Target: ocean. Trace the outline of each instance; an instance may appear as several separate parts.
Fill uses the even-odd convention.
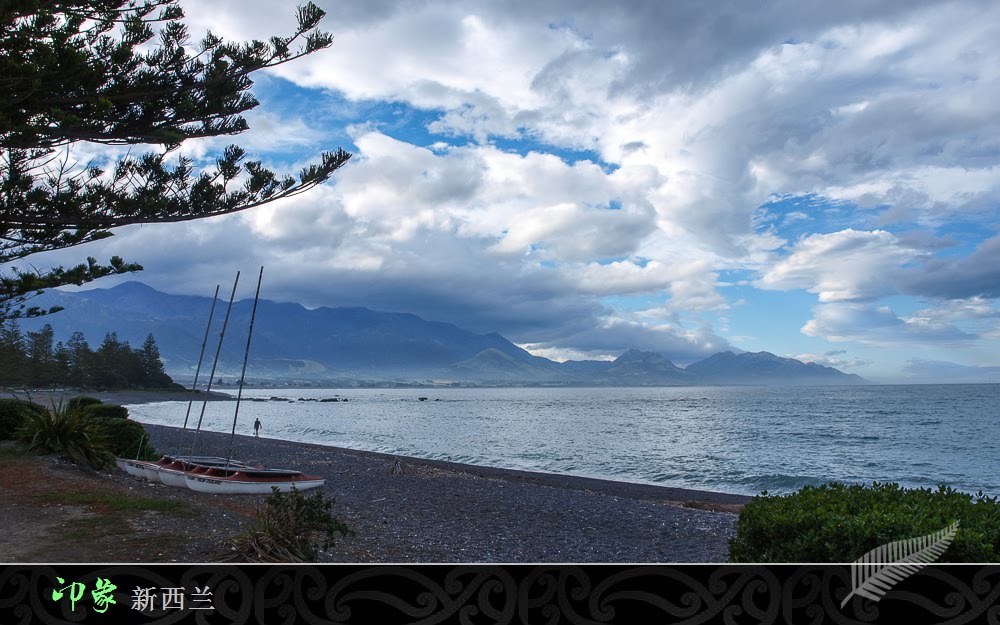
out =
[[[434,389],[244,389],[236,432],[250,435],[255,418],[262,420],[262,436],[395,454],[481,465],[753,495],[765,491],[778,494],[828,482],[896,482],[909,487],[949,486],[968,492],[1000,493],[1000,384],[821,387],[543,388]],[[139,421],[181,427],[187,401],[129,406],[132,416]],[[231,432],[235,402],[207,403],[202,429]],[[194,403],[188,427],[196,425],[203,404]]]

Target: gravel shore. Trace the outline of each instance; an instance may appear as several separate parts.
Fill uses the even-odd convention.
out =
[[[745,496],[479,467],[247,436],[236,436],[232,450],[236,459],[269,467],[292,468],[327,478],[323,493],[337,500],[332,512],[355,530],[357,537],[341,539],[323,559],[330,562],[490,562],[513,563],[558,562],[722,562],[728,560],[728,539],[733,533],[739,507],[750,499]],[[191,433],[175,428],[146,424],[153,445],[162,452],[190,449]],[[202,431],[197,453],[225,456],[229,446],[229,435]],[[194,501],[237,497],[189,493]]]

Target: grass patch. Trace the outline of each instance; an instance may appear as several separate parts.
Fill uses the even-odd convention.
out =
[[[65,525],[65,535],[84,537],[83,541],[90,545],[92,549],[106,553],[114,553],[113,559],[129,560],[140,554],[142,560],[154,562],[165,560],[164,554],[170,553],[183,538],[172,533],[150,535],[138,532],[126,523],[124,513],[118,513],[110,517],[104,514],[97,514],[69,520]]]
[[[66,521],[62,535],[66,537],[79,537],[71,540],[90,545],[89,549],[111,555],[112,559],[122,559],[129,560],[140,555],[144,561],[161,561],[186,539],[175,532],[146,533],[138,531],[131,520],[144,518],[146,513],[157,513],[170,515],[176,518],[195,518],[199,514],[184,502],[162,499],[89,492],[57,493],[38,493],[34,498],[37,503],[57,504],[86,511],[83,516]],[[64,544],[71,539],[63,538]]]
[[[186,502],[180,502],[166,499],[148,498],[102,493],[92,493],[80,492],[64,493],[41,493],[37,495],[39,500],[46,503],[55,503],[71,505],[86,505],[99,506],[113,512],[125,512],[148,511],[169,512],[184,516],[193,516],[194,514]]]

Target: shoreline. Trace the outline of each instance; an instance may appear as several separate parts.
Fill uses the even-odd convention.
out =
[[[151,444],[161,453],[191,453],[227,456],[258,466],[293,469],[325,478],[324,486],[303,494],[320,494],[333,504],[331,513],[355,531],[355,536],[337,538],[333,547],[319,555],[318,562],[343,563],[613,563],[726,562],[729,557],[729,539],[734,536],[738,514],[750,496],[574,476],[489,467],[238,434],[202,431],[195,442],[190,429],[140,422],[148,432]],[[142,526],[175,528],[173,544],[153,553],[156,560],[219,562],[221,541],[236,533],[263,500],[263,496],[206,494],[156,483],[117,472],[105,477],[132,495],[169,499],[203,518],[195,531],[184,518],[171,519],[169,513],[147,513]],[[165,394],[146,392],[93,393],[105,401],[123,404],[164,401]],[[94,559],[95,550],[119,548],[93,544],[84,560]],[[32,393],[33,401],[48,401],[48,393]],[[167,401],[185,397],[181,392],[166,394]]]
[[[338,453],[356,454],[360,456],[386,461],[393,461],[397,458],[409,465],[477,475],[485,478],[510,480],[554,487],[597,492],[636,499],[677,501],[705,505],[709,510],[721,506],[735,507],[729,511],[734,511],[751,500],[752,496],[748,495],[618,480],[479,465],[355,449],[322,444],[262,437],[271,440]],[[141,405],[171,401],[183,401],[191,399],[190,391],[119,390],[86,392],[72,391],[38,391],[30,396],[32,401],[48,406],[50,401],[63,401],[79,395],[94,397],[105,403],[124,405]],[[207,401],[235,401],[235,396],[213,390],[207,397]],[[154,427],[183,431],[179,427],[139,422],[148,429]],[[206,397],[203,390],[193,397],[197,401],[205,401]],[[254,437],[237,434],[249,439]]]
[[[338,539],[334,548],[320,559],[325,562],[612,562],[722,562],[728,560],[728,539],[734,534],[738,511],[751,497],[579,477],[527,472],[408,457],[238,434],[232,440],[232,458],[260,466],[289,468],[325,478],[325,486],[304,494],[320,493],[336,502],[331,512],[355,530],[356,537]],[[144,423],[152,443],[160,453],[191,448],[190,433],[175,427]],[[252,496],[203,494],[154,483],[153,488],[193,502],[250,501]],[[230,434],[201,431],[195,453],[226,456],[230,445]]]
[[[752,496],[730,493],[562,474],[504,468],[409,456],[267,437],[256,438],[249,435],[236,434],[236,438],[246,442],[266,440],[299,447],[303,449],[325,454],[343,454],[389,463],[399,461],[409,467],[463,474],[481,478],[523,483],[549,487],[589,492],[639,500],[668,501],[701,506],[702,509],[715,509],[733,512],[752,500]],[[160,436],[155,436],[150,428],[172,431],[171,439],[183,435],[184,430],[179,427],[140,422],[150,433],[150,438],[153,442]],[[227,434],[203,431],[202,435],[211,434],[229,438]]]

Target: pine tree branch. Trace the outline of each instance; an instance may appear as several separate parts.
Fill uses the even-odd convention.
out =
[[[0,4],[0,263],[22,259],[38,253],[72,247],[111,236],[112,229],[131,224],[179,222],[233,213],[301,194],[326,181],[352,157],[342,149],[323,153],[319,163],[303,169],[297,177],[276,175],[256,161],[243,163],[245,151],[230,145],[213,168],[196,170],[188,159],[180,158],[176,166],[164,165],[164,156],[189,138],[237,134],[249,128],[241,114],[259,104],[249,91],[253,72],[287,63],[329,46],[333,36],[316,29],[325,13],[310,2],[297,10],[297,26],[289,36],[238,44],[228,43],[209,32],[194,55],[187,53],[188,35],[177,0],[6,0]],[[107,275],[142,269],[113,257],[109,265],[98,265],[92,258],[77,267],[0,274],[0,319],[45,313],[24,303],[43,289],[68,284],[82,284]],[[60,161],[55,149],[81,143],[163,145],[163,153],[119,158],[110,171],[69,161],[69,151]],[[154,38],[153,24],[159,24],[159,41],[150,51],[136,52]]]

